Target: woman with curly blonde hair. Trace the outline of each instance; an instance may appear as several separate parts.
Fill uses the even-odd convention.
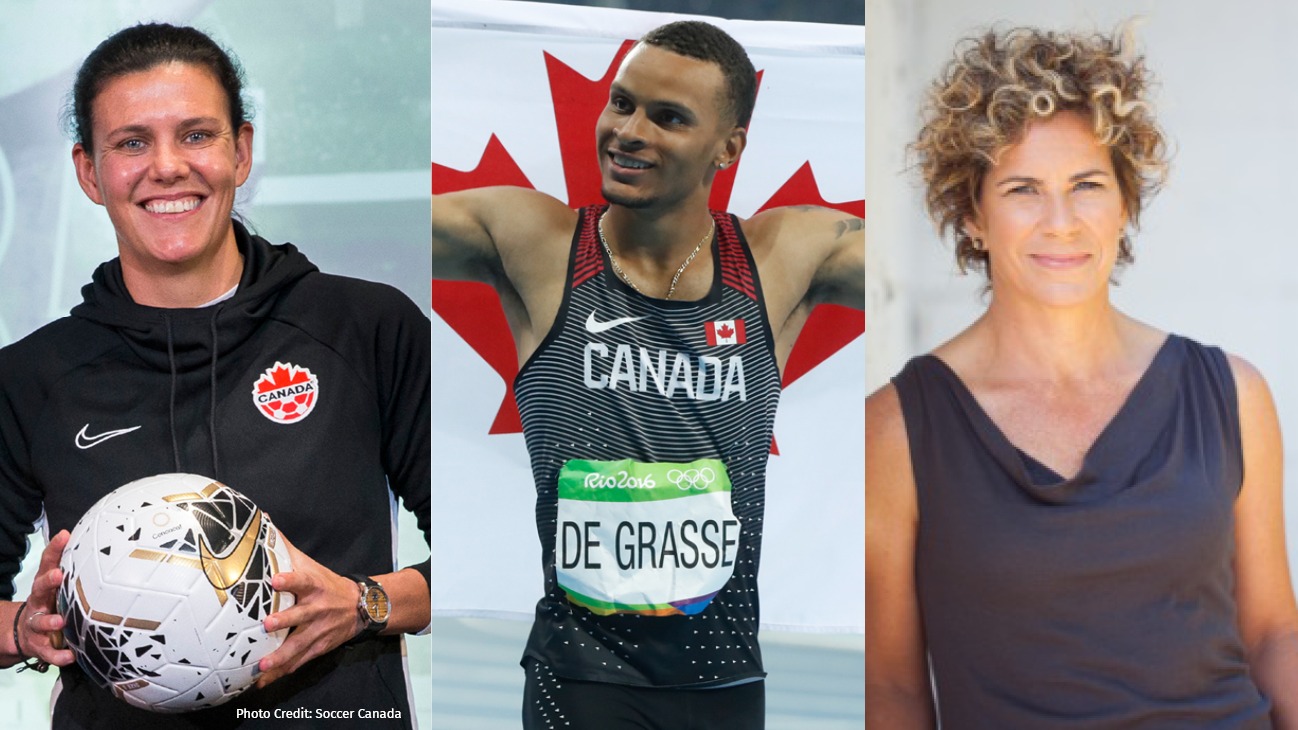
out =
[[[928,93],[923,126],[912,148],[925,181],[927,206],[941,233],[953,235],[958,265],[986,274],[989,299],[985,313],[955,338],[911,362],[866,405],[866,666],[867,728],[932,728],[939,717],[943,730],[1228,728],[1237,730],[1298,729],[1298,616],[1284,551],[1280,426],[1265,379],[1245,360],[1135,320],[1113,307],[1109,294],[1116,268],[1132,260],[1130,234],[1166,171],[1166,143],[1148,102],[1149,73],[1128,38],[1015,29],[967,39]]]

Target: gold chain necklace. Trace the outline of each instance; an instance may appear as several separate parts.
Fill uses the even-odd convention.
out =
[[[604,216],[607,211],[598,218],[597,227],[600,240],[614,270],[622,280],[634,290],[643,295],[644,293],[627,275],[619,265],[605,237],[602,225]],[[699,252],[704,244],[712,237],[715,231],[715,219],[709,230],[678,269],[674,275],[664,300],[670,300],[681,275]]]

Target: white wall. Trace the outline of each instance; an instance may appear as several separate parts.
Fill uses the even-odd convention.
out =
[[[870,343],[866,355],[866,393],[884,384],[913,350],[913,342],[906,329],[906,317],[913,308],[912,288],[901,284],[908,266],[907,247],[899,244],[909,238],[909,217],[898,213],[907,210],[908,190],[897,183],[903,163],[903,141],[910,131],[909,92],[906,86],[907,3],[882,0],[866,0],[866,59],[865,98],[867,103],[865,194],[865,211],[867,247],[867,297],[865,342]]]
[[[1135,264],[1123,273],[1113,299],[1126,312],[1157,327],[1220,346],[1253,362],[1270,380],[1291,455],[1298,446],[1298,325],[1298,269],[1290,260],[1298,250],[1292,211],[1298,187],[1298,162],[1296,82],[1291,71],[1292,30],[1298,26],[1298,3],[1248,0],[1226,3],[1198,0],[1179,2],[1097,0],[1045,3],[1022,0],[983,0],[975,4],[948,0],[867,0],[867,24],[878,22],[891,33],[891,57],[873,71],[882,85],[900,68],[900,95],[883,97],[871,111],[870,124],[901,131],[890,143],[897,155],[916,133],[921,94],[952,54],[956,40],[993,24],[1109,32],[1122,20],[1137,14],[1145,18],[1139,37],[1148,62],[1160,83],[1154,94],[1155,108],[1175,151],[1168,184],[1143,215],[1142,229],[1134,238]],[[889,372],[896,372],[909,356],[935,347],[971,322],[983,308],[979,277],[956,275],[950,241],[939,241],[923,209],[919,178],[889,156],[891,188],[881,194],[901,201],[878,227],[897,237],[885,246],[898,261],[902,348],[885,353]],[[1298,563],[1298,494],[1286,489],[1291,564]],[[897,126],[892,101],[899,97],[905,120]],[[1290,485],[1298,481],[1292,457],[1286,471]]]

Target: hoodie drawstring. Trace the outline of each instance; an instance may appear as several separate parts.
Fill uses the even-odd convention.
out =
[[[217,375],[218,341],[217,317],[225,304],[219,304],[214,309],[210,322],[210,328],[212,344],[211,349],[210,396],[211,401],[209,419],[209,427],[211,439],[211,448],[213,464],[213,478],[219,481],[219,467],[217,443],[215,411],[217,407]]]
[[[169,422],[176,473],[181,473],[181,466],[175,422],[175,406],[177,386],[177,373],[173,341],[173,332],[171,320],[167,313],[162,314],[166,326],[168,359],[170,366],[170,376]]]
[[[217,305],[209,321],[211,338],[210,399],[209,426],[211,451],[213,466],[212,478],[219,481],[219,465],[217,444],[215,411],[217,406],[217,372],[218,344],[217,317],[224,305]],[[169,422],[175,468],[176,473],[182,472],[175,418],[175,411],[177,387],[177,368],[174,351],[174,343],[172,323],[169,314],[162,314],[166,326],[168,359],[170,367],[171,382],[169,405]]]

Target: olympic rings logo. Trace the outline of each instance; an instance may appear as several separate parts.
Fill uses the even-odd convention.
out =
[[[716,479],[714,471],[708,467],[700,469],[688,469],[683,471],[675,469],[669,470],[667,474],[667,479],[681,490],[706,490]]]

